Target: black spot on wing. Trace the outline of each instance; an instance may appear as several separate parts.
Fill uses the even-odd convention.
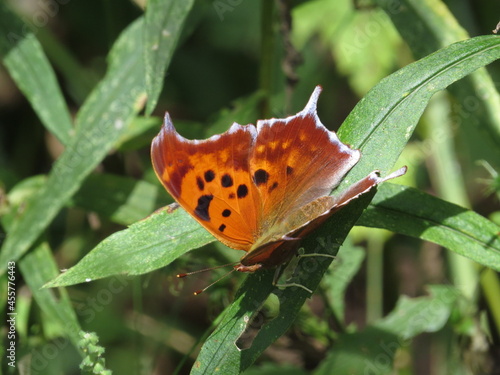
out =
[[[248,187],[244,184],[242,184],[238,186],[237,191],[237,195],[239,199],[246,197],[248,194]]]
[[[204,178],[207,183],[213,181],[215,177],[215,174],[213,170],[207,170],[204,174]]]
[[[257,186],[267,183],[267,182],[269,178],[269,173],[266,171],[262,169],[260,169],[255,172],[253,177],[254,181]]]
[[[197,216],[201,219],[205,221],[210,221],[209,211],[209,207],[211,202],[213,198],[213,195],[202,195],[198,200],[197,205],[194,211]]]
[[[224,232],[224,231],[226,227],[226,226],[225,224],[221,224],[218,229],[220,232]]]
[[[232,213],[231,210],[227,209],[225,209],[224,211],[223,209],[222,216],[225,217],[229,217],[231,214]]]
[[[235,194],[234,193],[230,193],[228,197],[230,199],[234,199],[235,198]]]
[[[293,172],[294,168],[290,166],[287,166],[286,170],[286,174],[289,175],[291,175]]]
[[[279,182],[275,182],[269,187],[268,192],[270,193],[275,189],[277,188],[279,184],[277,183]]]
[[[226,187],[225,188],[233,186],[233,181],[232,177],[228,174],[224,174],[221,179],[221,183],[222,187]]]
[[[197,185],[200,191],[203,191],[204,189],[204,182],[199,176],[197,177],[196,178]]]

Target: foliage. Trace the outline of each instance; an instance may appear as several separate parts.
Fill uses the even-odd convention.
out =
[[[453,2],[407,0],[363,2],[316,0],[291,5],[286,1],[150,0],[144,10],[139,3],[125,3],[119,11],[100,2],[52,2],[52,8],[17,9],[14,2],[0,4],[1,53],[4,70],[0,72],[0,99],[4,108],[0,158],[1,223],[5,236],[0,253],[2,304],[7,311],[11,270],[15,263],[16,366],[25,373],[79,373],[78,365],[107,373],[256,373],[373,374],[435,372],[464,374],[494,372],[500,365],[494,355],[500,339],[500,231],[498,198],[493,195],[500,157],[500,98],[495,86],[499,73],[500,37],[492,35],[470,37],[466,32],[489,35],[496,24],[486,2]],[[299,257],[279,282],[298,283],[316,292],[312,296],[303,288],[272,286],[274,270],[222,279],[199,298],[188,295],[210,281],[194,275],[184,283],[174,280],[180,269],[194,270],[236,261],[239,254],[220,245],[185,212],[167,205],[171,200],[155,178],[149,158],[149,143],[159,128],[165,110],[169,111],[178,129],[187,137],[200,139],[225,130],[232,122],[251,123],[268,116],[280,117],[301,110],[316,83],[324,86],[318,112],[324,124],[340,123],[339,138],[362,151],[362,158],[332,195],[377,168],[384,175],[406,163],[409,174],[348,205],[303,242],[304,252],[338,256]],[[95,31],[84,21],[91,15],[101,24]],[[82,339],[81,330],[97,332]],[[16,373],[12,366],[5,365],[5,373]],[[221,269],[213,269],[211,277],[215,279]]]
[[[106,375],[110,375],[113,373],[105,368],[105,360],[103,356],[105,351],[104,348],[98,345],[98,339],[97,335],[93,332],[88,332],[80,331],[80,335],[81,339],[78,345],[85,355],[80,365],[80,369],[82,369],[82,374],[87,375],[95,374]]]

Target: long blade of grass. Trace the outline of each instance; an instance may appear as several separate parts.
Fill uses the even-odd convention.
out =
[[[391,231],[434,242],[492,269],[500,272],[500,227],[477,213],[412,188],[393,184],[384,184],[378,189],[378,193],[356,224],[371,227],[383,227]]]
[[[72,202],[77,206],[83,208],[88,211],[95,212],[101,216],[107,218],[112,221],[124,225],[130,225],[145,218],[157,207],[168,203],[166,194],[164,194],[162,187],[140,180],[109,174],[91,174],[83,183],[80,189],[72,198]]]
[[[61,156],[55,164],[49,175],[47,182],[36,197],[28,202],[26,209],[14,224],[8,234],[0,256],[0,273],[5,272],[5,266],[9,260],[16,260],[25,253],[81,184],[84,179],[101,161],[119,138],[134,115],[141,109],[144,98],[144,69],[142,58],[135,52],[141,47],[143,19],[139,19],[123,32],[110,53],[109,70],[105,77],[92,93],[78,114],[76,125],[76,133]]]
[[[30,290],[39,307],[56,327],[55,333],[60,336],[69,338],[75,348],[78,348],[80,326],[71,301],[65,289],[61,288],[56,293],[42,289],[43,285],[59,273],[56,262],[51,250],[46,242],[39,242],[34,248],[32,252],[21,259],[17,264],[23,278]],[[1,219],[2,226],[8,230],[14,221],[15,215],[28,197],[33,195],[45,182],[45,177],[41,175],[24,180],[10,190],[7,199],[9,202],[9,210],[5,212]],[[62,349],[66,346],[66,342],[62,342],[57,348]]]
[[[453,44],[401,69],[380,82],[363,98],[349,115],[339,130],[339,137],[345,142],[361,150],[363,155],[360,161],[351,171],[338,188],[340,192],[376,168],[386,173],[391,169],[412,134],[415,127],[429,100],[435,92],[442,90],[459,79],[499,58],[500,44],[500,36],[481,36]]]
[[[200,247],[215,240],[212,236],[192,219],[184,210],[179,209],[172,211],[168,207],[156,212],[146,219],[131,225],[128,229],[117,232],[105,239],[76,265],[47,284],[46,287],[62,286],[85,282],[113,275],[122,274],[134,275],[141,274],[160,268],[170,263],[191,248]],[[164,250],[168,248],[168,253]]]
[[[58,274],[58,269],[51,251],[46,243],[41,243],[29,254],[19,261],[19,268],[37,303],[45,314],[58,322],[61,332],[69,337],[74,347],[78,349],[79,333],[81,329],[70,299],[65,289],[60,287],[57,294],[52,291],[41,288],[44,284]]]
[[[12,12],[3,1],[0,6],[0,55],[10,75],[27,98],[45,127],[52,133],[64,144],[69,142],[73,133],[72,121],[54,72],[45,55],[40,44],[28,27]]]
[[[144,55],[146,74],[146,85],[148,100],[145,113],[150,114],[154,109],[163,86],[164,78],[166,70],[169,64],[180,35],[184,22],[195,0],[149,0],[147,5],[145,17],[146,27],[145,26],[143,53]]]
[[[378,5],[382,7],[389,16],[400,34],[408,44],[416,58],[421,58],[452,43],[469,38],[467,31],[461,26],[442,0],[423,1],[419,0],[402,0],[397,3],[386,0],[377,0]],[[500,96],[491,77],[485,69],[479,69],[448,89],[455,96],[464,125],[484,132],[486,137],[494,141],[496,145],[500,144],[500,113],[498,109],[500,105]]]

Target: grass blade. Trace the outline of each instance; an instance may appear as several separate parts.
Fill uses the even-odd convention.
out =
[[[0,34],[4,37],[0,38],[0,55],[10,75],[27,98],[45,127],[52,133],[65,145],[69,142],[73,133],[72,122],[68,109],[64,100],[54,72],[47,59],[40,44],[28,27],[12,12],[3,1],[0,5]]]
[[[58,298],[53,291],[41,288],[44,284],[58,274],[59,271],[50,249],[46,243],[40,243],[31,253],[24,257],[19,263],[19,267],[22,273],[24,279],[28,285],[38,305],[42,310],[46,314],[59,323],[61,334],[67,335],[70,339],[75,348],[78,348],[80,326],[71,301],[65,289],[61,288],[58,291]]]
[[[448,8],[445,2],[438,1],[403,0],[398,4],[385,0],[377,0],[378,4],[384,9],[401,35],[408,44],[416,58],[421,58],[435,51],[452,43],[469,38],[467,32],[458,22]],[[484,131],[483,135],[486,141],[494,141],[496,145],[500,144],[500,112],[498,108],[500,104],[500,96],[491,77],[485,69],[480,69],[448,89],[456,99],[461,108],[464,125],[476,131],[478,127]],[[469,105],[473,102],[474,106]]]
[[[145,17],[146,26],[144,36],[144,46],[143,50],[146,70],[146,84],[148,100],[146,110],[146,114],[151,114],[155,107],[162,89],[166,70],[169,64],[180,35],[183,24],[195,0],[150,0],[147,5]]]
[[[75,195],[72,200],[75,205],[89,211],[95,212],[117,223],[124,225],[129,225],[142,219],[148,216],[156,207],[167,204],[168,197],[164,194],[162,188],[145,181],[109,174],[95,174],[89,176],[83,183],[80,189]]]
[[[105,239],[76,265],[46,285],[48,287],[72,285],[113,275],[122,274],[137,275],[152,271],[170,263],[181,255],[191,249],[202,246],[213,241],[213,237],[199,225],[184,210],[178,209],[170,213],[168,207],[156,212],[149,217],[130,226],[127,230],[119,231]],[[169,249],[167,253],[164,249]]]
[[[110,53],[110,63],[107,75],[90,96],[78,114],[76,133],[50,173],[48,180],[37,196],[28,203],[26,209],[14,224],[8,234],[0,256],[0,272],[5,272],[5,266],[9,260],[16,260],[25,253],[72,195],[76,192],[85,178],[105,156],[124,131],[127,125],[141,107],[144,96],[144,70],[142,59],[136,52],[142,42],[142,18],[123,32]]]
[[[382,227],[391,231],[434,242],[492,269],[500,271],[500,227],[477,213],[427,194],[416,189],[394,184],[385,184],[379,187],[378,193],[360,219],[356,224],[371,227]]]
[[[500,38],[496,36],[481,36],[453,44],[401,69],[383,80],[362,99],[346,119],[339,131],[340,140],[362,150],[363,155],[360,161],[351,171],[338,188],[339,192],[366,175],[374,169],[379,169],[383,172],[389,171],[393,166],[412,133],[429,100],[435,92],[445,89],[449,85],[477,69],[490,63],[500,57]]]

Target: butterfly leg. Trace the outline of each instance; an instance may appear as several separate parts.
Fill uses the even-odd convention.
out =
[[[302,254],[298,253],[297,256],[298,258],[313,257],[325,257],[333,259],[335,259],[338,257],[335,255],[320,253],[309,253],[305,254],[305,253]]]
[[[281,240],[290,241],[298,241],[302,240],[302,238],[288,237],[290,236],[284,235],[282,238],[281,236]]]
[[[167,211],[168,213],[172,213],[180,207],[180,205],[176,202],[173,203],[167,206]]]
[[[288,283],[278,284],[278,281],[282,274],[283,269],[283,265],[279,265],[276,269],[273,279],[272,284],[277,287],[284,287],[282,288],[289,287],[299,287],[305,290],[311,294],[314,292],[310,289],[301,284],[297,283]]]

